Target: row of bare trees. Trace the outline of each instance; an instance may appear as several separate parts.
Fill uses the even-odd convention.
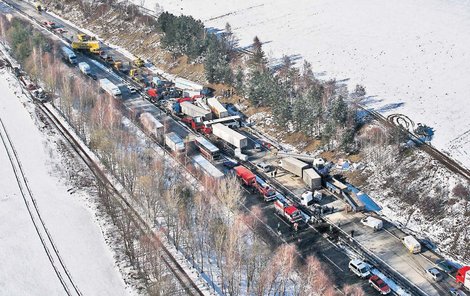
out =
[[[249,214],[238,210],[244,196],[236,179],[229,177],[221,181],[208,180],[192,185],[190,172],[194,172],[194,167],[185,168],[168,159],[167,155],[158,154],[151,139],[139,136],[133,123],[124,117],[121,107],[115,99],[102,93],[96,83],[87,79],[65,64],[53,50],[49,52],[34,46],[24,65],[25,70],[47,90],[57,95],[52,101],[83,140],[99,157],[103,163],[123,185],[132,198],[132,202],[143,217],[157,230],[162,232],[188,259],[197,268],[208,275],[224,294],[231,295],[336,295],[336,291],[321,263],[314,256],[300,262],[294,245],[284,245],[272,251],[252,230],[264,221],[260,209],[254,208]],[[124,252],[144,283],[149,295],[161,295],[178,284],[161,260],[161,249],[152,238],[153,234],[141,230],[104,185],[98,182],[99,202],[117,228]],[[359,295],[354,290],[348,295]]]

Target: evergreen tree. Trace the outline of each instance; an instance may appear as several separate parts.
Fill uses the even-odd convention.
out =
[[[343,127],[346,123],[348,118],[348,107],[346,103],[343,99],[341,95],[333,102],[331,116],[335,123],[339,124]]]
[[[242,68],[239,65],[235,78],[235,88],[238,94],[240,95],[244,95],[245,92],[244,87],[244,76],[245,76]]]
[[[257,36],[256,35],[253,41],[253,53],[250,60],[250,63],[256,70],[263,71],[266,69],[267,62],[264,51],[263,51],[261,42]]]

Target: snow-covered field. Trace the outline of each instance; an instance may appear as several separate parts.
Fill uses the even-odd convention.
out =
[[[0,75],[1,98],[0,103],[0,116],[16,149],[33,194],[36,199],[39,210],[64,262],[78,287],[84,295],[134,295],[135,291],[126,285],[115,263],[112,252],[106,244],[93,212],[87,204],[90,198],[86,192],[81,191],[66,182],[67,173],[55,144],[56,140],[50,139],[38,129],[34,119],[25,107],[32,111],[32,106],[20,92],[17,82],[8,74],[1,70]],[[4,148],[0,144],[0,177],[1,181],[0,196],[0,255],[2,259],[0,267],[0,295],[64,295],[65,293],[47,257],[30,219]]]
[[[265,51],[273,58],[278,58],[285,54],[297,59],[305,58],[312,63],[318,77],[344,79],[352,86],[358,83],[365,85],[370,98],[368,104],[386,115],[398,113],[406,114],[416,123],[424,123],[435,129],[435,137],[431,143],[443,151],[447,151],[466,166],[470,167],[470,118],[467,114],[470,91],[467,74],[470,67],[470,54],[468,50],[470,43],[470,0],[398,0],[394,1],[380,0],[342,0],[338,1],[318,0],[277,0],[273,1],[261,0],[222,1],[214,0],[191,1],[187,0],[133,0],[137,4],[144,3],[147,8],[154,9],[156,2],[162,8],[176,14],[187,14],[203,20],[206,26],[223,29],[228,21],[240,40],[240,46],[248,46],[256,34],[264,43]]]

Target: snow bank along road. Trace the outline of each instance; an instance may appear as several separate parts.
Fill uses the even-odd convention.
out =
[[[466,0],[399,0],[395,1],[351,0],[330,1],[326,0],[299,0],[294,2],[287,0],[252,0],[230,1],[206,0],[197,1],[185,0],[134,0],[135,4],[145,3],[146,7],[153,10],[156,4],[177,15],[183,13],[199,18],[208,26],[223,29],[228,21],[240,41],[241,47],[248,46],[256,34],[264,43],[265,52],[277,59],[283,54],[290,55],[295,59],[302,57],[310,61],[317,72],[319,78],[349,79],[351,87],[358,83],[363,84],[371,97],[366,104],[385,115],[397,113],[407,114],[415,123],[424,123],[436,129],[435,139],[431,142],[439,149],[449,152],[452,156],[470,169],[470,119],[467,108],[470,85],[467,80],[470,58],[468,51],[470,36],[470,9]]]
[[[2,98],[0,105],[0,132],[2,145],[0,145],[0,175],[2,182],[0,201],[0,215],[2,219],[0,226],[0,255],[2,262],[0,269],[0,295],[83,295],[126,295],[130,293],[114,264],[113,256],[105,243],[100,230],[95,223],[91,212],[84,205],[85,200],[81,193],[74,193],[67,188],[56,169],[61,164],[53,162],[53,158],[58,158],[53,147],[43,145],[47,140],[35,125],[33,120],[20,101],[26,99],[20,92],[15,80],[8,74],[1,72],[0,87]]]

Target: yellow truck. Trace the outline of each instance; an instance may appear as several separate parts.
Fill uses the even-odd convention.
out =
[[[77,34],[77,37],[78,41],[83,42],[92,41],[96,40],[95,37],[87,35],[88,34]]]
[[[92,53],[98,53],[100,50],[101,49],[99,41],[75,41],[71,43],[71,45],[72,49],[77,50],[87,50]]]
[[[138,58],[133,61],[133,62],[135,66],[141,68],[139,67],[143,67],[145,63],[143,59],[139,58]]]

